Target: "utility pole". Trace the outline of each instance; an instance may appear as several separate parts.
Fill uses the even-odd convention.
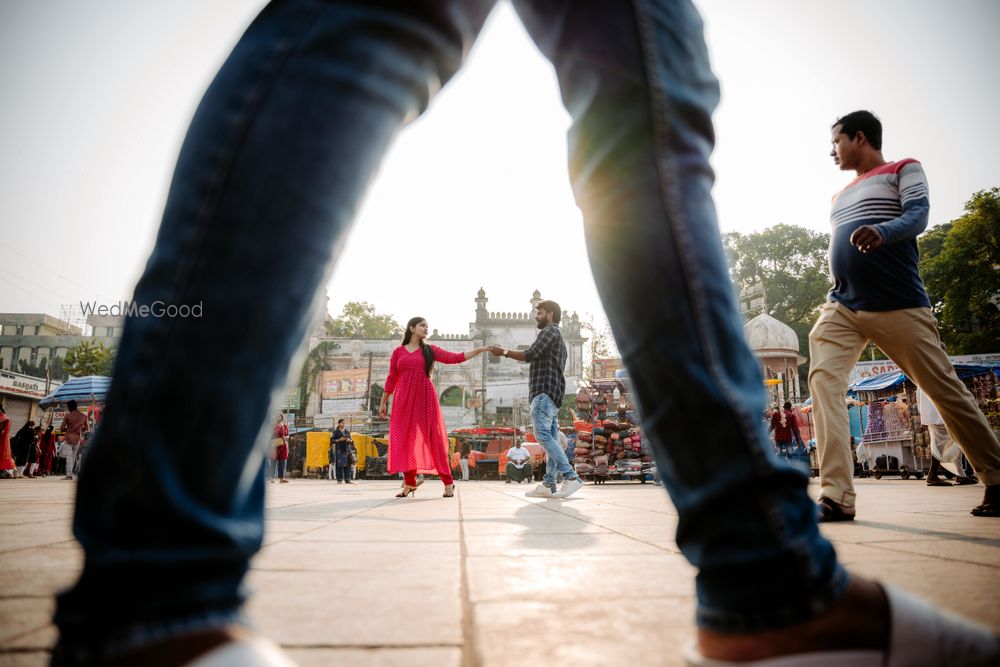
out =
[[[368,352],[368,363],[365,399],[365,401],[362,407],[367,412],[371,412],[371,379],[373,359],[373,352]]]

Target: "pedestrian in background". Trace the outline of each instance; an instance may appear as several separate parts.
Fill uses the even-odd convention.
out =
[[[285,477],[289,455],[289,431],[287,425],[284,421],[284,414],[278,413],[276,417],[276,422],[272,432],[272,436],[271,440],[272,448],[273,474],[270,480],[272,482],[289,483]]]
[[[340,419],[331,437],[331,450],[336,479],[338,483],[351,483],[351,444],[350,434],[346,427],[344,419]]]

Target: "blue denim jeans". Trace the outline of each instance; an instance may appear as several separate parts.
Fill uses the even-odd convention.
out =
[[[574,479],[578,476],[570,464],[565,452],[558,442],[558,415],[559,409],[548,395],[540,394],[531,401],[530,409],[533,431],[538,442],[546,450],[546,470],[542,483],[555,488],[557,475],[561,474],[564,480]]]
[[[199,316],[128,317],[104,416],[78,487],[74,531],[87,556],[79,581],[57,599],[55,665],[96,662],[131,645],[236,620],[246,596],[242,581],[263,534],[264,456],[269,452],[270,418],[313,314],[363,196],[397,130],[424,111],[432,97],[457,71],[495,1],[491,0],[275,0],[251,24],[205,93],[179,155],[156,244],[133,295],[138,305],[198,306]],[[595,279],[636,392],[658,467],[679,514],[677,543],[697,569],[698,623],[717,630],[752,630],[789,626],[827,609],[847,586],[830,544],[819,535],[805,474],[774,458],[758,416],[766,404],[759,368],[746,343],[726,267],[711,195],[712,112],[720,96],[704,45],[701,20],[689,0],[514,0],[513,5],[541,51],[553,63],[572,124],[568,137],[570,178],[583,219]],[[185,413],[167,420],[162,411],[184,396]],[[218,423],[230,429],[222,447],[212,434]],[[274,252],[275,239],[295,252]],[[649,285],[656,285],[661,298],[650,298]]]

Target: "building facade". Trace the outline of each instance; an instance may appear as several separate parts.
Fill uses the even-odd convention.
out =
[[[388,374],[390,354],[400,343],[399,339],[352,339],[328,337],[315,332],[309,341],[308,350],[313,351],[322,345],[321,362],[325,370],[319,373],[301,412],[317,426],[326,427],[342,417],[357,427],[370,417],[366,397],[371,386],[383,387]],[[528,420],[528,364],[488,354],[484,354],[463,364],[435,364],[432,379],[437,390],[448,429],[475,425],[482,422],[524,425]],[[443,334],[436,330],[428,337],[429,342],[450,351],[461,352],[492,344],[515,350],[526,350],[538,335],[533,309],[543,299],[537,289],[529,301],[532,310],[525,312],[492,312],[487,309],[488,298],[481,288],[475,299],[475,312],[467,334]],[[579,315],[563,311],[561,327],[568,350],[566,374],[568,393],[574,393],[583,369],[583,344],[587,339],[581,335]]]
[[[90,330],[89,336],[79,327],[45,314],[3,313],[0,317],[0,370],[37,376],[46,374],[43,369],[51,368],[55,359],[64,359],[69,350],[84,341],[94,344],[102,344],[108,348],[116,348],[121,336],[122,318],[90,315],[85,319]]]

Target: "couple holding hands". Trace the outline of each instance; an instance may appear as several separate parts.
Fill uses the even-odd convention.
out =
[[[388,397],[394,396],[389,433],[388,471],[404,473],[404,483],[398,497],[414,495],[418,485],[417,474],[438,474],[445,486],[444,497],[454,496],[454,483],[449,464],[447,431],[431,376],[434,363],[458,364],[486,352],[531,364],[529,375],[529,397],[535,437],[546,449],[549,462],[544,482],[526,495],[533,497],[567,497],[583,485],[558,445],[558,411],[565,393],[564,369],[567,357],[567,350],[558,325],[562,315],[559,305],[552,301],[541,301],[536,308],[536,324],[540,331],[534,343],[527,350],[509,350],[494,344],[463,352],[450,352],[426,343],[428,324],[423,317],[414,317],[408,321],[401,345],[394,350],[390,359],[390,368],[379,410],[379,418],[386,419]],[[556,490],[556,474],[563,474],[563,489]]]

